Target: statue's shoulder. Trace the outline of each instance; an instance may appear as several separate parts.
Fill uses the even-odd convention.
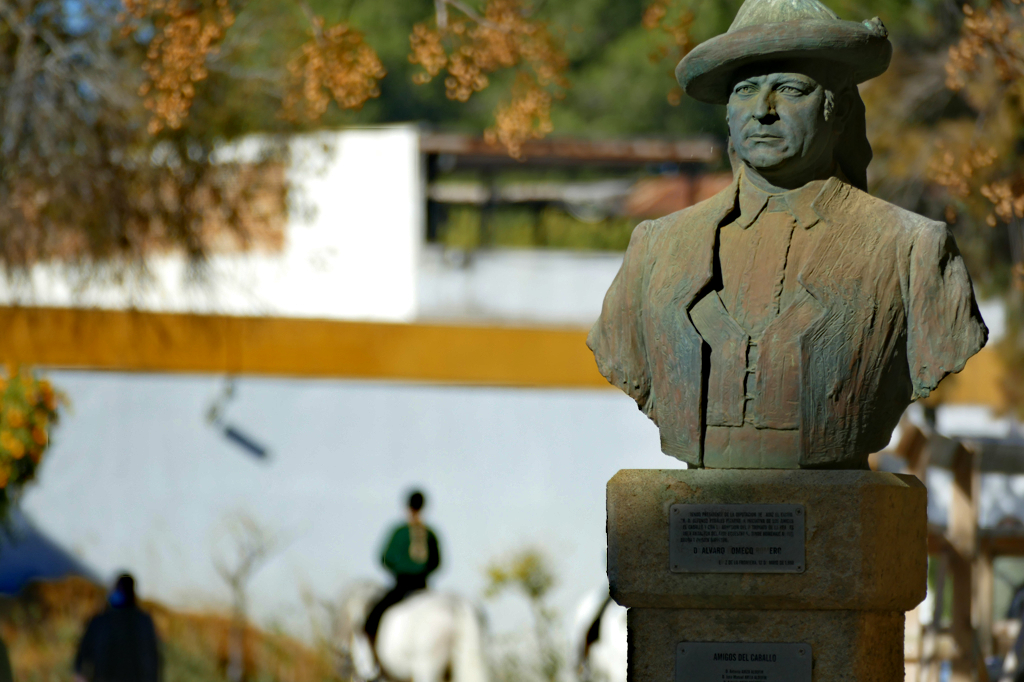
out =
[[[822,218],[852,224],[864,229],[885,233],[898,240],[912,242],[922,237],[940,237],[945,235],[948,231],[945,223],[931,219],[869,194],[846,183],[837,183],[836,189],[830,197],[823,197],[816,207]]]

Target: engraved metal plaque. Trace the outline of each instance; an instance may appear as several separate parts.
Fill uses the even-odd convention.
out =
[[[704,643],[686,642],[677,644],[675,663],[675,682],[812,682],[812,651],[810,645],[801,643]]]
[[[670,568],[672,572],[739,573],[802,573],[805,569],[805,516],[803,506],[792,504],[676,504],[670,508]]]

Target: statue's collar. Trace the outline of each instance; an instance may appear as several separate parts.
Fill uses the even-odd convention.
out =
[[[840,178],[832,177],[825,180],[815,180],[800,188],[779,194],[772,194],[764,191],[754,185],[741,169],[739,176],[736,202],[739,209],[739,215],[734,222],[746,230],[771,203],[771,210],[780,210],[787,211],[792,215],[799,226],[805,229],[809,229],[819,222],[821,218],[816,206],[819,198],[831,195],[835,188],[835,183],[841,183]]]

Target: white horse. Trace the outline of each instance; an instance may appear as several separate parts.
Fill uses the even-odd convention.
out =
[[[362,680],[386,679],[395,682],[488,682],[488,673],[483,650],[483,632],[479,616],[471,604],[458,596],[427,591],[415,593],[385,611],[379,625],[376,641],[376,660],[363,628],[367,615],[383,592],[382,587],[365,581],[350,588],[343,600],[337,629],[345,675]]]
[[[574,621],[574,641],[577,647],[578,671],[579,678],[586,682],[625,682],[627,671],[627,609],[607,599],[607,588],[589,592],[578,607]]]

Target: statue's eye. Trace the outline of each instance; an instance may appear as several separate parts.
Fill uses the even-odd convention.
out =
[[[752,84],[742,84],[737,86],[735,90],[736,94],[742,94],[747,95],[755,93],[757,91],[757,87]]]
[[[795,86],[787,85],[783,85],[776,90],[779,92],[787,95],[794,96],[800,96],[805,94],[803,90]]]

